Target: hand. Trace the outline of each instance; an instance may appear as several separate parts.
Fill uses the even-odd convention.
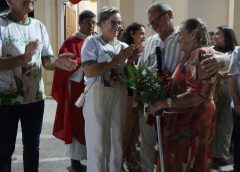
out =
[[[76,56],[72,53],[63,53],[62,55],[61,53],[57,59],[55,59],[54,64],[55,62],[55,66],[59,68],[67,71],[71,71],[75,70],[77,66],[77,62],[76,60],[72,60],[71,57]]]
[[[30,61],[31,61],[33,55],[35,54],[39,44],[39,42],[37,39],[36,41],[32,41],[27,44],[25,48],[25,52],[23,56],[24,60],[25,63],[26,61],[26,63]]]
[[[131,64],[140,57],[140,53],[142,53],[144,49],[143,45],[136,46],[134,45],[130,45],[132,48],[132,54],[128,59],[128,64]]]
[[[149,106],[149,110],[148,108],[149,112],[148,110],[149,114],[155,114],[155,112],[156,112],[162,108],[163,107],[162,104],[162,100],[158,100],[160,101],[157,101],[153,103],[152,102]]]
[[[202,69],[211,76],[217,73],[220,69],[220,60],[218,60],[218,58],[213,55],[209,54],[204,54],[203,57],[205,60],[202,61],[201,64]]]
[[[122,45],[120,52],[115,56],[117,57],[113,58],[114,65],[115,63],[116,65],[119,64],[124,63],[128,57],[132,54],[132,47],[130,47],[130,46],[124,49],[123,50],[123,46]]]

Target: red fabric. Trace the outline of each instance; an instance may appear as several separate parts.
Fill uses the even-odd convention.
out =
[[[69,0],[72,4],[76,4],[80,2],[82,0]]]
[[[74,105],[77,99],[84,90],[84,85],[83,80],[79,83],[71,81],[71,93],[69,94],[68,86],[69,82],[69,78],[76,70],[71,72],[63,70],[57,68],[55,71],[53,80],[52,91],[52,96],[57,102],[57,107],[54,125],[53,130],[53,135],[58,138],[62,140],[67,144],[69,144],[72,142],[72,138],[75,137],[81,144],[85,144],[84,125],[84,120],[82,112],[82,108],[78,108]],[[81,39],[75,36],[72,36],[65,40],[62,46],[59,51],[59,54],[66,53],[73,53],[77,56],[71,58],[77,60],[78,65],[78,69],[81,65],[81,59],[80,54],[84,39]]]

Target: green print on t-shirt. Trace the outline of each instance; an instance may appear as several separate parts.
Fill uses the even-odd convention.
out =
[[[25,33],[23,36],[19,38],[15,38],[12,36],[8,36],[7,40],[6,38],[7,42],[6,40],[6,46],[9,46],[14,43],[19,43],[20,46],[24,46],[28,44],[30,41],[30,39],[26,37]]]

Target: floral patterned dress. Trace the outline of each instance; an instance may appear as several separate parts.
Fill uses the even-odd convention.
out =
[[[165,170],[167,172],[206,172],[211,171],[211,160],[213,155],[212,144],[215,127],[215,114],[216,110],[214,102],[212,97],[217,80],[215,76],[209,77],[207,75],[200,67],[200,63],[203,59],[202,55],[212,53],[209,48],[197,48],[187,53],[182,60],[177,66],[172,76],[172,86],[177,86],[177,93],[175,96],[186,92],[190,92],[193,94],[197,94],[203,97],[204,101],[198,105],[186,108],[174,108],[164,109],[164,116],[162,121],[163,133],[162,132],[163,147]]]

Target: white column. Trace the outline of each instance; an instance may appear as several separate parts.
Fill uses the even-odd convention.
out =
[[[238,42],[240,41],[240,28],[239,30],[240,22],[240,10],[239,12],[240,6],[240,1],[238,0],[229,0],[229,26],[232,27],[236,35]]]

